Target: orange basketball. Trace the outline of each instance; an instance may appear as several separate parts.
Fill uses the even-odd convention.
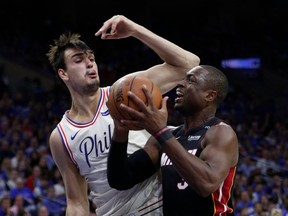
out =
[[[118,119],[118,120],[123,119],[130,119],[134,118],[124,113],[122,113],[119,107],[121,103],[122,103],[132,108],[140,111],[136,104],[128,98],[127,92],[131,91],[135,94],[140,98],[146,105],[147,103],[146,97],[142,89],[143,85],[145,84],[147,88],[151,93],[153,102],[158,109],[161,107],[162,98],[162,94],[159,89],[157,85],[155,85],[150,79],[140,76],[135,75],[131,76],[128,76],[121,78],[114,83],[111,88],[107,104],[109,108],[109,111],[112,117]],[[138,130],[138,128],[134,128],[132,129]]]

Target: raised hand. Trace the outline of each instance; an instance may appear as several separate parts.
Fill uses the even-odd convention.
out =
[[[104,22],[102,27],[95,33],[95,36],[97,36],[101,35],[101,39],[119,39],[128,37],[133,35],[133,34],[136,30],[137,27],[139,27],[139,25],[122,15],[114,15],[113,17]]]

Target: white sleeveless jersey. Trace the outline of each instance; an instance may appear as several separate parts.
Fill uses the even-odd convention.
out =
[[[73,162],[79,170],[80,174],[86,178],[91,192],[89,197],[96,206],[96,212],[97,216],[110,215],[120,216],[123,215],[162,215],[162,187],[156,174],[145,181],[136,185],[131,189],[123,191],[119,191],[110,187],[107,178],[107,159],[112,137],[114,126],[113,120],[109,113],[106,103],[109,95],[109,87],[100,88],[101,95],[96,113],[92,121],[85,123],[78,123],[68,118],[67,110],[57,127],[68,154]],[[130,131],[129,136],[128,153],[131,153],[138,149],[143,147],[150,135],[145,130],[140,131]]]

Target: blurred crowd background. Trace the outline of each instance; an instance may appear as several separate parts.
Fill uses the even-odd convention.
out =
[[[184,1],[152,1],[148,0],[139,2],[113,1],[100,2],[88,0],[80,1],[52,1],[33,3],[27,1],[5,2],[6,6],[0,8],[0,177],[0,216],[9,208],[12,215],[49,216],[65,216],[65,190],[62,180],[51,155],[47,141],[51,131],[62,117],[64,111],[70,108],[70,100],[67,90],[58,83],[45,55],[53,42],[60,34],[70,31],[80,33],[89,46],[95,50],[102,86],[110,85],[119,77],[129,72],[147,68],[161,61],[154,53],[134,38],[112,41],[103,41],[93,35],[105,20],[116,14],[122,14],[143,25],[160,35],[197,54],[201,59],[201,64],[210,64],[220,68],[228,76],[230,83],[230,90],[227,98],[216,114],[231,124],[237,132],[240,145],[240,157],[233,195],[236,216],[265,216],[288,215],[288,118],[287,114],[288,82],[287,62],[288,58],[288,32],[286,28],[288,3],[284,0],[264,1],[232,0],[214,1],[202,0],[188,3]],[[180,114],[173,110],[174,91],[170,91],[169,107],[169,124],[178,125],[182,123]],[[95,208],[91,204],[91,216]]]

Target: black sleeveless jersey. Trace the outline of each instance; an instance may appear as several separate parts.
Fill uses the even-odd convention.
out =
[[[233,215],[231,196],[236,167],[231,168],[229,174],[218,189],[211,195],[205,198],[198,195],[181,177],[166,154],[164,152],[161,157],[161,166],[163,186],[163,210],[165,216],[177,216],[175,215],[184,216],[194,216]],[[194,128],[185,133],[182,129],[183,125],[176,128],[173,132],[175,137],[188,152],[198,157],[203,150],[200,145],[201,140],[205,135],[207,129],[216,124],[226,124],[221,120],[215,117],[200,127]]]

